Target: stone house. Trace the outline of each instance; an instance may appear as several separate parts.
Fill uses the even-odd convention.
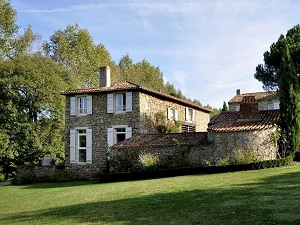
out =
[[[271,137],[276,130],[280,117],[279,110],[279,98],[277,92],[265,92],[241,94],[238,90],[236,95],[229,102],[229,107],[230,111],[221,113],[215,117],[209,122],[207,132],[199,132],[184,134],[155,134],[151,135],[143,134],[138,135],[112,146],[111,151],[112,159],[120,158],[127,159],[132,167],[139,164],[138,159],[139,155],[146,152],[155,155],[159,157],[159,166],[163,168],[175,166],[202,166],[219,164],[221,162],[231,162],[251,160],[268,160],[277,158],[277,148],[276,141]],[[113,160],[110,166],[111,171],[123,170],[117,162]]]
[[[65,165],[67,169],[72,171],[80,176],[88,178],[95,176],[108,169],[107,159],[111,156],[109,150],[111,146],[133,136],[141,134],[158,134],[158,114],[161,123],[166,125],[175,126],[179,132],[206,132],[209,119],[209,115],[212,111],[209,109],[158,91],[131,82],[125,81],[111,85],[110,82],[110,67],[100,67],[100,86],[89,88],[64,91],[61,94],[66,96],[66,118],[65,141],[66,145],[65,158]]]

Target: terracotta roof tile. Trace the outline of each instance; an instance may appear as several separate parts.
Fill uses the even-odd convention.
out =
[[[137,135],[116,144],[111,147],[111,148],[115,149],[136,148],[149,148],[162,147],[177,146],[179,142],[180,146],[192,146],[202,144],[208,144],[207,132],[194,132],[190,133],[181,133],[159,134],[143,134]]]
[[[158,96],[165,99],[177,102],[202,111],[209,113],[213,112],[214,111],[210,109],[202,106],[200,106],[189,101],[184,100],[167,94],[165,94],[160,91],[155,90],[150,88],[127,81],[123,81],[123,82],[116,83],[109,87],[94,87],[82,89],[77,89],[65,91],[60,94],[65,95],[85,94],[100,93],[105,93],[117,91],[135,90],[139,91],[153,95]]]
[[[244,97],[254,97],[256,101],[257,102],[269,100],[274,100],[279,99],[278,92],[274,91],[270,91],[272,92],[264,92],[246,93],[234,96],[229,102],[229,104],[234,103],[241,103],[243,101]]]
[[[241,119],[241,116],[239,112],[223,112],[211,120],[211,121],[208,126],[208,131],[217,132],[229,132],[250,131],[268,129],[274,127],[280,120],[280,111],[278,110],[262,110],[264,111],[259,111],[260,116],[259,118],[251,119]]]

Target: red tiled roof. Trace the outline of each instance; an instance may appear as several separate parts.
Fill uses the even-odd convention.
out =
[[[202,144],[208,144],[207,132],[193,132],[191,133],[181,133],[159,134],[143,134],[137,135],[116,144],[111,147],[112,148],[116,149],[137,148],[146,148],[165,147],[176,146],[180,143],[180,146],[192,146]]]
[[[208,126],[208,131],[217,132],[232,132],[247,131],[262,130],[271,128],[275,126],[280,120],[280,111],[278,110],[262,110],[264,111],[259,111],[260,116],[259,118],[251,119],[241,119],[241,116],[240,112],[235,112],[231,111],[227,112],[223,112],[211,120],[211,121]]]
[[[270,91],[272,92],[264,92],[248,93],[240,94],[235,96],[228,102],[229,104],[234,103],[241,103],[243,101],[244,97],[254,97],[256,101],[257,102],[269,100],[274,100],[278,99],[279,100],[278,92],[274,91]]]
[[[210,109],[193,103],[167,94],[165,94],[159,91],[143,86],[127,81],[124,81],[122,82],[116,83],[109,87],[94,87],[82,89],[76,89],[62,92],[61,94],[64,95],[86,94],[97,93],[104,93],[118,91],[136,90],[139,91],[153,95],[172,101],[178,102],[196,109],[204,111],[208,113],[210,113],[214,111]]]

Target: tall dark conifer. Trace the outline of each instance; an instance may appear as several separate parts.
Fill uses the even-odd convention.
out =
[[[300,129],[300,91],[299,80],[295,69],[294,64],[291,58],[289,49],[285,39],[282,39],[282,53],[279,76],[280,77],[279,82],[280,107],[281,117],[281,127],[282,135],[284,142],[285,149],[282,149],[282,155],[284,156],[293,154],[297,150],[300,143],[299,133]]]

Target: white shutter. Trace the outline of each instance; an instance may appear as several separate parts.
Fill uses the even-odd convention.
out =
[[[168,120],[171,120],[172,118],[172,114],[171,110],[172,110],[169,106],[167,109],[167,116]]]
[[[87,114],[92,114],[92,95],[88,95],[87,98]]]
[[[280,109],[280,103],[276,102],[278,103],[274,103],[274,109]]]
[[[196,110],[192,109],[192,114],[191,116],[192,118],[191,117],[192,121],[195,121],[195,111]]]
[[[188,121],[189,119],[189,110],[187,106],[185,109],[185,120]]]
[[[76,98],[75,97],[71,97],[70,100],[70,115],[75,115],[76,113]]]
[[[86,134],[86,162],[89,164],[93,163],[92,162],[92,129],[87,129]]]
[[[176,121],[178,121],[178,110],[176,108],[174,111],[175,116],[174,114],[175,120]]]
[[[132,92],[126,92],[126,112],[131,112],[132,110]]]
[[[76,163],[76,130],[72,129],[70,131],[70,163]]]
[[[111,128],[107,128],[107,143],[109,147],[113,145],[114,143],[114,137],[113,130],[115,129]]]
[[[127,139],[131,137],[132,137],[132,128],[130,127],[126,127],[125,134],[125,139]]]
[[[113,95],[114,97],[113,93],[109,93],[108,95],[107,93],[107,113],[112,113],[114,112],[113,108],[114,102]]]

